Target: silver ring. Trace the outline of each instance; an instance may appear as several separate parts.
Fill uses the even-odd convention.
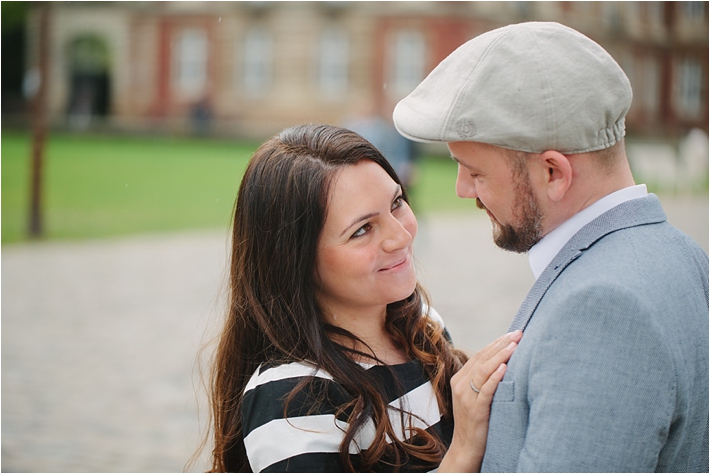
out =
[[[472,390],[476,393],[480,393],[480,389],[477,388],[474,383],[472,378],[472,380],[470,382],[470,386]]]

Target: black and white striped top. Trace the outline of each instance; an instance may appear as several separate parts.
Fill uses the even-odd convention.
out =
[[[253,472],[343,472],[339,451],[347,425],[347,413],[337,415],[337,409],[352,398],[329,374],[321,370],[316,372],[313,366],[305,362],[295,362],[276,366],[260,365],[246,386],[242,409],[242,418],[245,448]],[[442,420],[434,390],[419,361],[410,361],[405,363],[391,366],[363,365],[375,377],[381,381],[389,398],[389,414],[392,425],[400,439],[411,439],[411,427],[421,428],[437,435],[446,445],[450,444],[454,424]],[[353,465],[357,469],[360,452],[369,448],[374,438],[374,427],[372,421],[359,431],[349,450]],[[406,472],[429,471],[438,467],[412,458],[402,469]],[[286,419],[284,415],[285,399],[302,379],[311,376],[316,376],[304,389],[299,391],[289,404]],[[392,472],[391,460],[381,459],[375,470]],[[415,415],[402,419],[400,409]]]

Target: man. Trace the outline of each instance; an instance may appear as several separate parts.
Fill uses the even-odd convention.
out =
[[[458,165],[457,195],[474,199],[492,220],[494,241],[504,249],[527,253],[537,280],[510,326],[525,331],[492,403],[489,434],[482,471],[597,471],[643,471],[708,472],[708,256],[688,237],[669,224],[657,198],[635,183],[624,151],[624,118],[632,99],[629,81],[619,66],[604,49],[580,33],[559,24],[531,22],[503,27],[472,39],[447,57],[394,111],[394,122],[401,134],[414,140],[446,142]],[[472,379],[472,397],[481,385]]]

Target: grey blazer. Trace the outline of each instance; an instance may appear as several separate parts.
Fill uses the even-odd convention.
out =
[[[492,405],[488,442],[481,472],[708,472],[708,256],[694,241],[666,222],[666,217],[656,195],[619,204],[581,229],[563,248],[537,280],[514,319],[510,329],[524,329],[524,335],[497,390]]]

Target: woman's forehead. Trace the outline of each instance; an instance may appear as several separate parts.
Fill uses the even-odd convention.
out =
[[[348,165],[339,170],[333,181],[330,191],[326,224],[345,225],[357,217],[380,211],[383,205],[388,205],[399,186],[379,164],[369,160],[364,160],[354,165]]]

